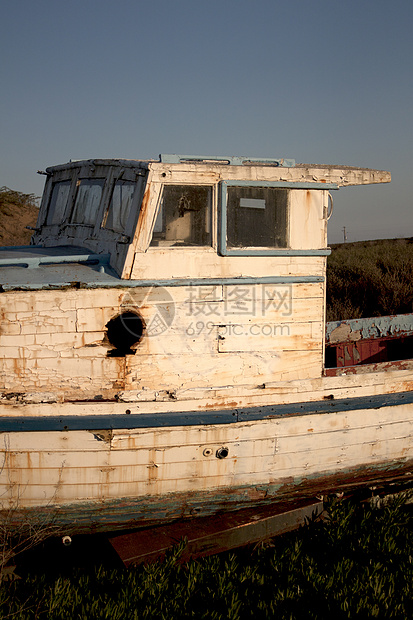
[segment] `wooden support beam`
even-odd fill
[[[109,541],[126,567],[137,564],[153,562],[164,557],[166,552],[185,538],[187,543],[181,559],[184,561],[214,554],[270,539],[275,536],[297,529],[315,514],[320,514],[323,510],[323,502],[312,498],[298,502],[275,506],[270,505],[260,508],[250,508],[222,514],[216,516],[177,521],[168,525],[111,536]]]

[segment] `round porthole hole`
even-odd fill
[[[127,354],[136,354],[132,347],[139,343],[144,333],[145,325],[141,316],[133,311],[127,311],[110,320],[106,325],[107,331],[107,338],[114,349],[107,354],[116,357],[121,357]]]
[[[229,448],[227,447],[220,447],[216,452],[216,457],[219,459],[223,459],[227,457],[229,453]]]

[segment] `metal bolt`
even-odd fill
[[[70,536],[66,535],[62,537],[62,544],[67,547],[71,545],[72,543],[72,538]]]
[[[227,447],[220,447],[216,452],[216,457],[219,459],[223,459],[227,457],[229,453],[229,448]]]

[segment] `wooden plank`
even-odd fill
[[[93,431],[48,431],[46,432],[13,432],[3,433],[2,438],[2,452],[7,454],[9,452],[38,453],[43,454],[46,459],[51,453],[56,452],[63,455],[69,452],[83,452],[90,453],[90,451],[106,452],[109,448],[108,442],[111,436],[108,431],[106,435],[100,430],[98,438]],[[107,442],[103,441],[106,436]]]
[[[189,480],[192,489],[194,476],[199,479],[202,487],[207,478],[211,484],[229,484],[235,475],[239,483],[260,482],[272,472],[277,472],[277,478],[290,475],[293,470],[317,473],[317,471],[339,471],[353,465],[386,460],[391,452],[393,459],[406,458],[413,455],[413,446],[411,442],[412,426],[411,421],[396,423],[390,415],[401,408],[387,408],[365,412],[371,415],[377,413],[374,424],[357,429],[350,425],[349,412],[328,416],[309,416],[305,418],[287,418],[280,421],[269,421],[252,424],[245,423],[241,426],[246,434],[255,428],[258,433],[262,433],[262,426],[273,430],[278,438],[276,445],[273,439],[251,449],[253,442],[229,442],[228,430],[233,433],[239,429],[232,427],[222,427],[210,430],[210,440],[228,443],[230,456],[223,460],[202,458],[199,445],[191,448],[182,436],[184,446],[174,446],[172,450],[162,449],[159,439],[152,442],[150,449],[138,451],[135,464],[125,468],[109,456],[106,464],[100,463],[97,468],[82,465],[77,468],[66,468],[63,453],[52,458],[58,459],[55,477],[59,476],[63,485],[77,478],[79,485],[93,483],[104,475],[105,483],[127,484],[130,477],[138,482],[148,480],[151,484],[155,482],[165,486],[168,480],[173,484],[177,481]],[[44,476],[55,486],[48,462],[48,456],[44,456],[43,470],[37,471],[20,466],[17,461],[9,471],[8,483],[27,484],[28,478],[35,484],[44,484],[43,479],[37,480],[36,475]],[[321,434],[317,431],[316,422],[320,420],[326,425]],[[167,432],[170,438],[175,434],[174,441],[179,441],[176,430]],[[156,437],[157,433],[145,432],[147,439]],[[16,455],[11,450],[7,458],[15,459]],[[187,429],[186,434],[196,435],[193,429]],[[338,418],[341,418],[341,428],[337,429]],[[304,431],[304,423],[313,424]],[[130,441],[126,449],[133,452]],[[152,475],[148,470],[148,462],[153,470]],[[139,436],[135,431],[135,441],[138,442]],[[220,478],[213,483],[212,477]],[[82,482],[83,476],[90,477]],[[363,419],[363,411],[358,418]],[[135,448],[142,444],[136,443]]]
[[[236,324],[219,327],[218,332],[218,350],[223,353],[230,352],[272,351],[276,352],[287,351],[321,350],[322,328],[321,322],[310,322],[272,323],[268,322],[262,325],[256,324],[252,325]]]
[[[271,304],[268,300],[264,307],[260,299],[251,300],[241,299],[238,303],[235,299],[231,304],[223,302],[213,302],[195,305],[176,305],[174,321],[169,330],[178,329],[183,326],[185,333],[191,334],[206,330],[210,325],[229,324],[256,324],[260,325],[277,321],[281,323],[288,322],[298,322],[307,321],[314,322],[323,320],[323,298],[316,297],[304,299],[289,299],[284,303]]]
[[[292,379],[291,383],[280,381],[269,381],[264,384],[246,384],[245,379],[237,385],[217,385],[193,387],[189,385],[177,389],[174,396],[175,401],[170,401],[166,407],[160,394],[160,402],[146,402],[147,411],[180,410],[196,410],[214,404],[218,408],[237,406],[246,406],[253,401],[256,405],[314,400],[322,400],[323,396],[348,397],[413,390],[413,371],[408,369],[404,370],[389,370],[385,374],[381,372],[372,372],[360,375],[351,374],[338,377],[321,377],[304,381]],[[80,413],[92,414],[108,411],[114,412],[119,411],[124,412],[128,407],[138,411],[140,405],[133,405],[134,392],[122,392],[122,397],[126,399],[127,405],[120,403],[84,403],[66,405],[62,403],[50,407],[46,404],[38,405],[25,404],[25,412],[29,415],[54,415],[58,407],[60,415],[64,415],[68,407],[75,408]],[[155,401],[160,390],[143,388],[136,395],[137,400]],[[0,412],[4,411],[4,415],[18,415],[13,408],[13,400],[4,400],[0,405]],[[10,380],[12,366],[0,360],[0,367],[4,369],[6,382]],[[15,386],[20,392],[23,384],[16,382]],[[23,366],[21,372],[25,372]]]
[[[401,370],[397,369],[358,375],[352,374],[335,377],[323,377],[301,380],[295,375],[291,381],[269,381],[261,384],[262,377],[256,377],[255,384],[245,383],[245,379],[238,384],[225,386],[217,382],[223,378],[218,374],[216,384],[194,386],[190,383],[177,388],[172,399],[168,390],[159,385],[154,388],[136,385],[136,389],[126,391],[118,390],[119,397],[125,402],[56,403],[50,406],[46,402],[39,404],[33,404],[43,397],[47,400],[53,393],[29,391],[25,408],[25,415],[52,416],[57,413],[62,416],[74,413],[78,415],[95,415],[109,413],[115,415],[129,410],[133,413],[139,413],[144,405],[146,413],[168,411],[194,411],[213,407],[219,409],[248,406],[253,402],[256,406],[321,400],[326,397],[345,398],[393,393],[413,390],[413,369]],[[21,414],[15,409],[16,399],[4,396],[0,404],[0,415],[12,416]],[[0,359],[0,369],[3,369],[5,382],[9,382],[12,371],[12,366]],[[9,388],[21,392],[23,385],[17,381]],[[148,361],[144,360],[143,369]]]
[[[319,190],[309,190],[291,190],[290,195],[290,243],[292,248],[299,249],[303,249],[311,247],[324,248],[327,244],[327,224],[324,215],[324,205],[326,202],[326,193]]]
[[[136,564],[151,562],[163,558],[166,552],[180,541],[186,539],[186,547],[180,559],[181,562],[218,553],[267,539],[293,530],[302,525],[316,514],[322,514],[323,502],[312,500],[306,500],[289,505],[281,505],[242,510],[213,517],[208,517],[176,522],[174,524],[110,537],[109,541],[127,568]]]
[[[195,163],[165,164],[157,162],[152,162],[148,165],[153,173],[153,180],[161,183],[173,176],[174,182],[181,183],[199,183],[201,178],[203,183],[215,183],[222,180],[283,181],[299,182],[298,181],[334,183],[340,186],[349,185],[359,185],[390,182],[391,176],[389,172],[385,171],[345,166],[332,166],[313,164],[297,164],[293,167],[260,166],[258,163],[252,166],[232,166],[216,163]]]
[[[158,448],[148,447],[136,443],[134,448],[126,448],[109,451],[109,446],[99,452],[93,449],[88,453],[76,451],[65,452],[54,449],[47,453],[42,453],[37,451],[15,452],[14,446],[5,457],[12,460],[13,466],[28,476],[33,470],[45,471],[60,470],[63,466],[65,477],[68,471],[72,479],[80,477],[75,473],[88,469],[91,476],[99,475],[100,468],[110,467],[121,478],[126,474],[121,470],[126,467],[127,475],[145,479],[147,466],[161,467],[159,474],[166,479],[180,476],[181,468],[195,468],[200,476],[205,468],[210,474],[215,470],[217,475],[221,475],[222,471],[236,466],[236,473],[243,471],[252,472],[257,468],[263,469],[262,463],[267,459],[269,464],[269,473],[276,454],[277,459],[290,455],[292,459],[309,458],[309,454],[321,450],[335,450],[338,455],[342,450],[354,446],[371,446],[382,452],[385,442],[405,441],[408,448],[413,430],[413,423],[409,421],[380,424],[377,420],[375,425],[359,428],[345,428],[329,431],[325,428],[321,433],[316,426],[308,428],[306,433],[297,431],[288,435],[279,423],[277,429],[272,429],[276,436],[248,441],[233,441],[230,436],[220,441],[216,440],[205,441],[202,445],[171,446],[158,444]],[[224,444],[228,450],[228,456],[223,464],[216,456],[216,451]],[[170,471],[169,466],[177,467]]]
[[[114,469],[109,467],[100,472],[99,479],[91,475],[90,479],[73,483],[71,478],[65,481],[65,471],[55,473],[54,480],[48,477],[48,484],[42,484],[42,479],[36,479],[37,484],[33,484],[34,472],[31,483],[15,470],[10,470],[10,483],[1,489],[5,501],[9,498],[18,497],[22,507],[36,501],[44,505],[49,502],[90,500],[113,499],[121,497],[137,498],[183,492],[197,493],[202,491],[229,487],[227,478],[231,478],[231,488],[261,485],[283,485],[287,482],[292,487],[304,478],[325,476],[325,485],[330,476],[336,476],[365,466],[384,468],[385,459],[382,451],[378,450],[376,446],[367,445],[344,447],[339,451],[332,449],[315,450],[309,455],[302,454],[296,459],[293,454],[277,454],[272,461],[267,457],[259,458],[258,467],[254,472],[237,470],[233,468],[221,475],[212,475],[210,471],[200,476],[198,471],[183,467],[179,476],[168,479],[161,475],[158,468],[146,469],[146,477],[138,476],[118,481],[112,479]],[[410,441],[406,439],[390,440],[390,446],[394,456],[406,450],[406,444]],[[273,468],[275,475],[270,474],[269,467]],[[412,458],[412,449],[406,457]]]
[[[218,256],[214,249],[202,248],[202,252],[188,248],[183,248],[149,248],[147,252],[138,254],[131,275],[132,279],[147,279],[149,273],[153,279],[184,278],[212,278],[216,273],[218,278],[225,274],[233,278],[249,276],[254,277],[277,276],[306,276],[310,275],[324,277],[325,273],[325,257],[264,256],[256,256],[253,261],[250,256],[238,256],[224,257]]]
[[[197,387],[221,386],[243,384],[247,381],[261,385],[276,378],[283,379],[294,378],[294,379],[320,375],[322,368],[322,350],[301,352],[289,351],[275,353],[271,351],[217,354],[209,356],[178,354],[180,355],[134,356],[128,360],[128,368],[129,372],[126,377],[128,389],[143,389],[170,390]]]
[[[3,457],[12,462],[14,467],[27,471],[60,469],[63,464],[65,471],[83,468],[93,470],[108,466],[115,468],[135,468],[139,466],[151,466],[155,463],[160,466],[188,463],[192,465],[197,461],[208,464],[208,467],[221,467],[223,459],[218,459],[216,455],[217,451],[224,446],[228,449],[228,456],[225,461],[253,459],[257,456],[261,457],[274,455],[276,448],[276,439],[272,437],[257,439],[250,441],[234,441],[230,436],[223,441],[213,440],[202,444],[182,445],[161,445],[156,448],[138,444],[135,448],[110,449],[110,444],[106,444],[106,449],[96,450],[94,445],[90,449],[63,451],[62,446],[51,446],[50,452],[42,452],[37,450],[17,451],[13,445]],[[158,439],[155,434],[155,441],[159,443]]]
[[[18,322],[20,326],[20,334],[26,335],[38,334],[52,332],[76,332],[76,313],[74,310],[62,312],[52,310],[44,314],[40,317],[37,312],[22,312],[18,314]],[[0,336],[0,344],[4,339],[6,344],[8,336],[3,333]]]

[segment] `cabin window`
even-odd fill
[[[48,225],[59,224],[63,221],[71,186],[71,180],[58,182],[53,184],[46,223]]]
[[[287,247],[288,195],[288,190],[270,187],[229,186],[227,190],[227,248],[251,247],[268,248]]]
[[[151,246],[211,246],[211,216],[212,188],[207,186],[175,185],[165,185],[163,191],[158,214],[155,223]]]
[[[120,233],[125,232],[131,209],[136,183],[132,181],[117,180],[114,186],[108,210],[103,225],[104,228]]]
[[[100,203],[105,179],[81,179],[77,185],[77,189],[74,208],[71,220],[71,222],[76,224],[93,225],[95,224]]]

